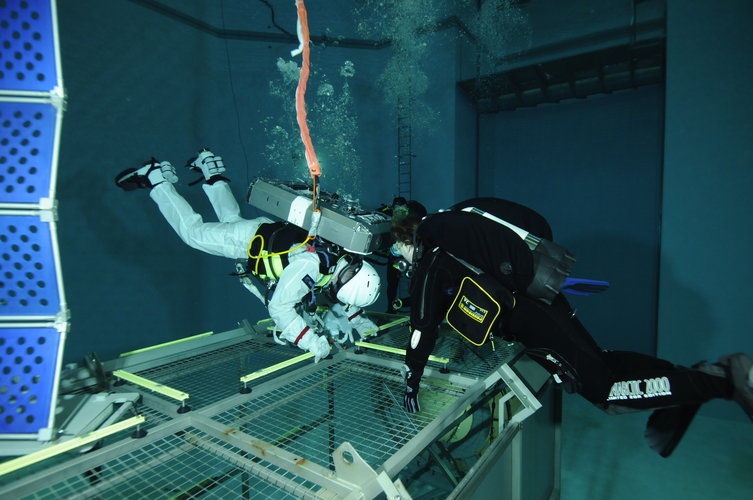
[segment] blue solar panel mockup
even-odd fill
[[[61,310],[61,303],[58,290],[58,279],[50,223],[41,221],[40,216],[12,215],[0,215],[0,320],[13,316],[24,316],[55,317]]]
[[[0,434],[35,434],[50,425],[49,416],[55,390],[57,361],[61,335],[55,328],[0,328]]]
[[[50,197],[53,155],[56,133],[58,110],[49,103],[37,102],[22,102],[0,101],[0,203],[29,203],[38,204],[40,199]]]
[[[55,47],[55,36],[52,5],[51,1],[29,0],[2,0],[0,4],[0,48],[2,55],[0,62],[0,90],[49,92],[59,84],[59,77],[57,73]]]
[[[55,182],[58,142],[65,97],[57,54],[57,38],[55,0],[0,0],[0,436],[10,436],[2,446],[22,440],[47,441],[55,438],[54,421],[59,370],[68,318],[57,252],[55,193]]]

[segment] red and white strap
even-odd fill
[[[350,321],[362,314],[364,313],[364,311],[363,309],[359,309],[357,312],[352,315],[348,317],[348,321]]]
[[[310,328],[309,326],[306,326],[300,333],[294,342],[294,345],[297,345],[304,335]]]

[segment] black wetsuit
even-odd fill
[[[551,240],[552,232],[546,220],[531,209],[508,201],[491,198],[478,198],[458,204],[452,210],[428,216],[418,228],[417,242],[422,250],[411,283],[413,306],[411,310],[411,328],[421,331],[417,345],[408,347],[406,363],[413,373],[407,384],[417,390],[426,362],[435,345],[438,329],[453,298],[452,294],[468,270],[452,256],[464,260],[493,276],[515,295],[516,303],[514,307],[503,312],[496,335],[521,342],[531,357],[549,371],[566,380],[565,388],[578,393],[594,404],[610,412],[619,412],[625,409],[647,409],[701,403],[713,398],[730,398],[732,389],[727,379],[711,375],[639,353],[618,351],[603,351],[575,316],[565,297],[559,293],[551,305],[525,294],[534,274],[533,254],[522,238],[510,229],[479,214],[463,212],[459,208],[472,206],[488,212],[537,236]]]

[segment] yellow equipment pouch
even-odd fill
[[[505,299],[511,299],[514,307],[514,297],[492,277],[486,274],[480,274],[472,277],[468,276],[463,278],[453,301],[446,314],[447,323],[464,338],[476,346],[481,346],[492,336],[491,332],[507,301]]]

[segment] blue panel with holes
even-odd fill
[[[0,434],[36,433],[41,429],[47,426],[52,400],[60,339],[60,334],[55,328],[0,328]]]
[[[0,320],[4,316],[55,316],[61,309],[50,228],[48,223],[42,222],[38,216],[1,215],[0,220]]]
[[[0,5],[0,89],[4,90],[49,92],[59,84],[55,61],[55,44],[50,0],[1,0]]]
[[[52,105],[43,103],[21,103],[0,101],[0,203],[39,203],[40,198],[50,198],[51,175],[57,111]]]

